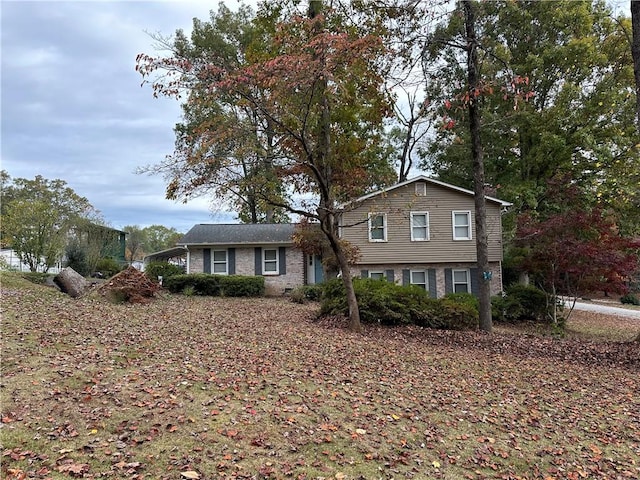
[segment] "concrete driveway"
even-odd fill
[[[616,315],[640,320],[640,310],[636,310],[600,304],[583,302],[576,302],[575,307],[576,310],[581,310],[595,312],[610,315]],[[571,303],[567,301],[567,306],[570,307]]]

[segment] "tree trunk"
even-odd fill
[[[360,317],[359,308],[353,284],[353,280],[350,273],[350,267],[344,254],[341,247],[338,252],[334,252],[338,260],[346,293],[346,297],[349,310],[349,330],[356,332],[362,332],[363,330]]]
[[[349,330],[356,332],[362,332],[362,327],[357,299],[353,285],[353,281],[350,272],[350,266],[338,236],[338,232],[336,226],[335,215],[332,211],[331,206],[325,204],[325,207],[319,209],[320,223],[321,229],[329,242],[331,249],[337,260],[342,278],[343,284],[345,286],[346,296],[349,312]]]
[[[473,166],[477,264],[477,268],[479,291],[479,325],[481,330],[491,333],[492,329],[490,281],[490,274],[488,256],[488,238],[486,224],[485,177],[483,159],[483,152],[480,134],[480,110],[479,106],[480,94],[480,83],[479,64],[477,52],[477,41],[475,29],[476,15],[474,3],[470,0],[466,0],[462,2],[464,9],[467,44],[468,89],[469,97],[468,109],[469,113],[469,125],[471,137],[471,146]]]
[[[79,274],[71,267],[68,267],[64,269],[57,275],[53,278],[54,283],[59,286],[62,291],[72,297],[76,298],[82,295],[87,286],[87,283],[84,277]]]
[[[636,92],[636,102],[637,126],[639,134],[640,132],[640,0],[631,0],[632,37],[632,42],[631,49],[633,61]]]

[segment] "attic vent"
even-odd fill
[[[426,190],[427,190],[425,182],[416,182],[415,185],[415,195],[418,196],[426,196]]]

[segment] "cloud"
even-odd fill
[[[34,178],[37,174],[49,179],[60,178],[102,212],[107,222],[118,228],[130,224],[159,224],[185,231],[191,224],[212,221],[208,198],[182,205],[164,199],[165,187],[163,178],[134,174],[136,168],[158,163],[173,151],[174,137],[173,128],[180,118],[180,109],[177,100],[153,98],[150,87],[141,87],[142,78],[135,70],[135,58],[138,53],[161,54],[154,50],[154,42],[147,32],[170,36],[179,28],[189,32],[193,17],[208,19],[211,2],[63,1],[4,1],[2,9],[2,167],[13,177]],[[216,218],[229,221],[231,216],[218,214]]]

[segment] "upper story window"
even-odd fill
[[[387,218],[385,213],[369,213],[368,223],[369,237],[369,241],[374,242],[387,242]]]
[[[270,249],[266,249],[266,247],[263,251],[263,258],[262,273],[265,275],[276,275],[279,273],[278,266],[278,248]]]
[[[415,185],[415,195],[418,196],[426,196],[427,192],[427,187],[426,182],[416,182]]]
[[[410,212],[411,238],[412,241],[427,241],[430,239],[429,228],[429,216],[428,212]]]
[[[471,227],[471,211],[452,211],[453,233],[453,240],[472,240]]]
[[[228,259],[227,250],[213,250],[211,258],[212,266],[211,271],[215,274],[228,274]]]

